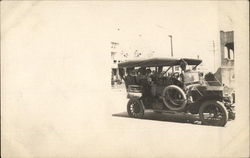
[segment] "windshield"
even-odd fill
[[[196,71],[192,71],[188,72],[185,72],[184,75],[184,81],[186,84],[190,83],[199,82],[200,80],[199,73]]]

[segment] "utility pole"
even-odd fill
[[[172,35],[169,35],[170,39],[171,47],[171,57],[173,57],[173,48],[172,39]]]
[[[214,61],[214,73],[216,71],[215,68],[215,43],[213,39],[213,49]]]
[[[172,35],[167,35],[170,37],[171,51],[171,57],[173,57],[173,48]],[[172,68],[172,72],[174,72],[174,65]]]

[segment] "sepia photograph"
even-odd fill
[[[250,117],[249,100],[249,1],[244,0],[220,1],[106,1],[27,1],[12,1],[4,0],[0,2],[1,10],[1,144],[1,158],[39,158],[84,157],[101,158],[142,158],[219,157],[250,157],[250,144],[249,121]]]

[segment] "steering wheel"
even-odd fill
[[[178,79],[180,75],[179,72],[175,72],[171,75],[171,79],[172,78]]]
[[[183,86],[183,83],[177,79],[181,76],[180,75],[179,72],[177,72],[173,73],[170,77],[171,81],[173,84],[178,86],[181,87]]]

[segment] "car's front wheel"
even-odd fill
[[[139,118],[143,118],[144,113],[144,109],[142,104],[140,100],[136,99],[130,99],[128,102],[127,107],[127,111],[130,117]]]
[[[225,126],[227,122],[228,118],[228,113],[226,109],[223,104],[223,103],[220,102],[215,100],[210,100],[212,101],[206,101],[203,103],[202,104],[199,110],[199,115],[202,122],[202,124],[208,125],[221,126]]]

